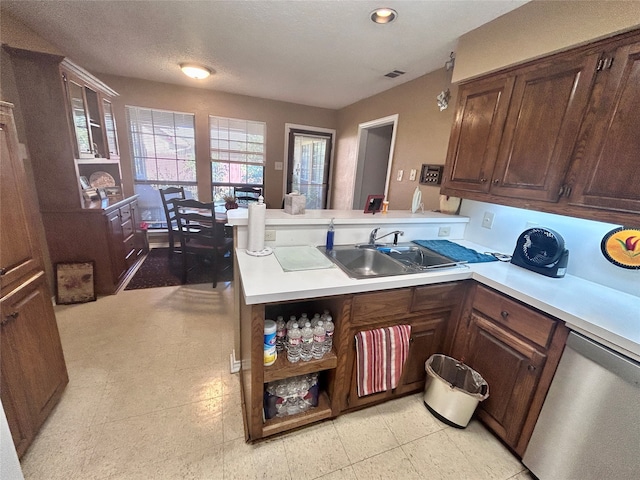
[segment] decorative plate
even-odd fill
[[[109,173],[102,171],[97,171],[90,175],[89,181],[90,185],[94,188],[98,188],[115,187],[116,185],[115,180]]]
[[[640,229],[622,227],[609,231],[603,238],[601,244],[601,250],[605,258],[610,262],[619,267],[630,269],[640,269]]]

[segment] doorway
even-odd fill
[[[352,209],[357,210],[363,209],[368,196],[372,194],[383,194],[387,198],[391,171],[398,117],[398,114],[360,124],[358,130],[358,152]]]
[[[285,194],[296,191],[306,196],[306,209],[325,209],[329,207],[330,197],[331,161],[335,134],[334,130],[286,124],[287,144],[287,162]]]

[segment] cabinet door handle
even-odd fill
[[[412,343],[414,342],[414,337],[410,337],[409,342]]]
[[[7,271],[7,269],[3,267],[4,268],[0,268],[0,275],[5,275]]]
[[[600,59],[597,64],[596,71],[601,71],[603,69],[604,61],[603,59]]]
[[[500,180],[498,179],[494,179],[493,181],[493,185],[494,184],[496,185],[500,183]]]
[[[565,197],[570,197],[572,190],[572,189],[571,185],[567,185],[564,193]]]
[[[603,70],[604,69],[611,69],[612,66],[615,58],[611,57],[604,60]]]
[[[9,322],[9,321],[17,319],[19,316],[19,312],[15,311],[6,316],[2,321],[1,324],[3,325]]]
[[[503,319],[507,319],[508,315],[509,317],[509,312],[505,311],[501,311],[501,316]]]
[[[535,371],[537,366],[529,364],[531,365],[528,365],[528,370],[531,372]]]
[[[480,183],[485,183],[487,182],[487,178],[484,178],[484,177],[480,179]]]

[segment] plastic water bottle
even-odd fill
[[[314,328],[316,327],[321,318],[320,314],[316,313],[312,319],[311,322],[311,327]]]
[[[321,359],[324,354],[324,345],[326,336],[325,327],[322,321],[319,321],[317,325],[313,331],[313,343],[312,352],[313,358],[317,359]]]
[[[300,356],[303,361],[308,361],[312,359],[312,350],[314,343],[314,331],[312,330],[310,322],[307,321],[301,331],[301,351]]]
[[[332,340],[335,328],[335,326],[330,315],[327,315],[325,324],[324,322],[325,332],[324,353],[331,351],[332,347]]]
[[[301,342],[301,332],[299,328],[297,323],[293,323],[292,327],[288,332],[288,346],[287,357],[290,363],[295,363],[300,360]]]
[[[326,322],[326,319],[329,315],[330,317],[330,311],[328,309],[324,309],[323,314],[322,314],[320,319],[324,322]]]
[[[306,323],[306,322],[310,322],[310,320],[307,315],[306,313],[301,313],[298,323],[301,329]]]
[[[278,316],[276,322],[276,348],[277,352],[281,352],[285,349],[286,337],[287,330],[285,321],[282,316]]]

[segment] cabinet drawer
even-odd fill
[[[123,224],[126,220],[131,218],[131,209],[130,205],[126,205],[120,208],[120,214]]]
[[[480,286],[478,286],[473,301],[473,306],[474,310],[480,311],[498,323],[503,325],[527,339],[546,349],[554,330],[556,320],[552,319],[502,295]]]
[[[408,313],[411,301],[412,289],[402,289],[366,294],[360,294],[355,296],[352,307],[353,311],[352,321],[359,324],[366,323],[373,318],[385,317]]]
[[[133,223],[131,218],[127,219],[129,220],[123,221],[122,226],[123,239],[127,239],[132,235],[133,231]]]
[[[460,282],[432,285],[421,287],[415,287],[411,304],[411,312],[422,310],[437,308],[443,308],[460,303],[464,292],[464,285]]]

